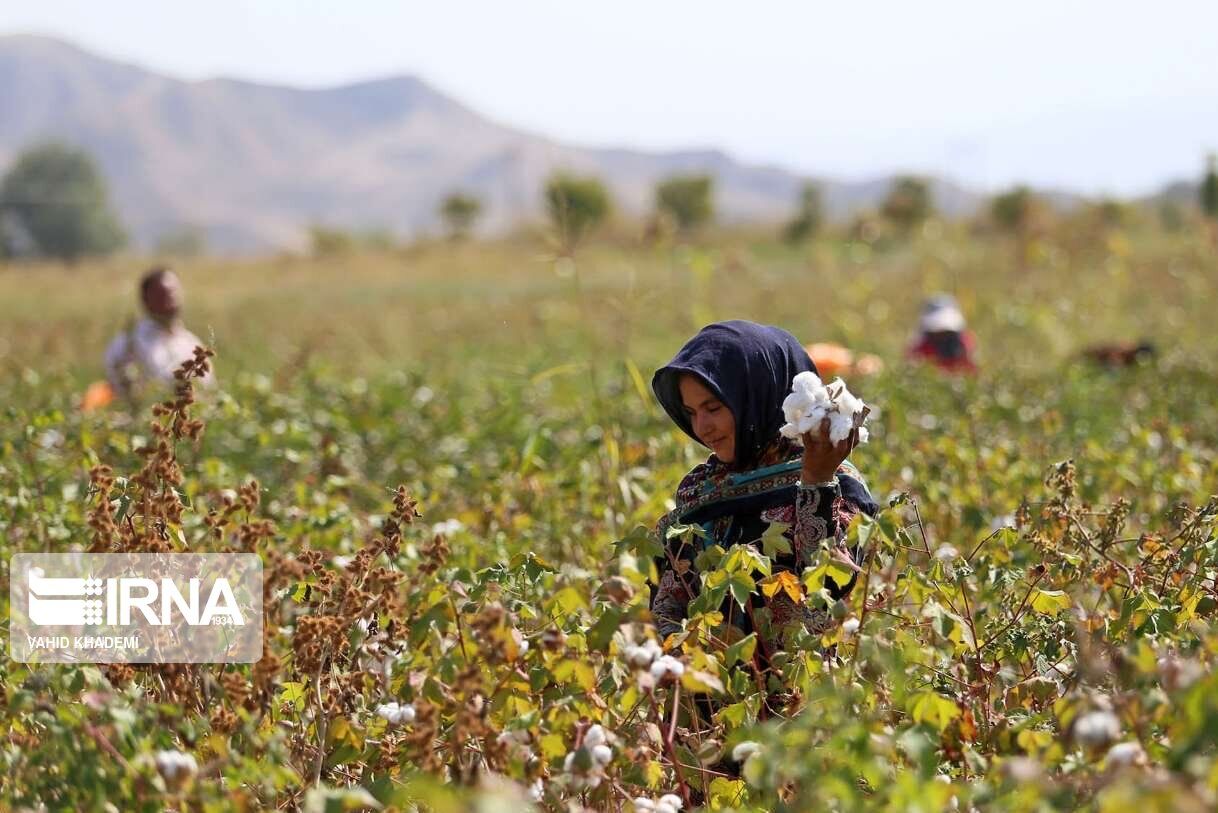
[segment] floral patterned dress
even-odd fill
[[[751,544],[760,547],[761,536],[773,524],[785,526],[782,532],[791,550],[772,558],[774,572],[788,570],[798,576],[824,544],[842,544],[851,519],[862,510],[873,514],[875,507],[857,470],[847,464],[838,470],[839,488],[796,488],[793,502],[770,507],[748,516],[728,515],[713,520],[708,528],[711,539],[723,545]],[[676,537],[665,541],[665,555],[658,560],[659,582],[653,593],[651,608],[658,631],[664,637],[680,631],[690,601],[698,594],[700,578],[693,562],[702,549],[699,541]],[[830,624],[827,610],[793,602],[782,590],[767,598],[759,591],[752,594],[748,614],[729,597],[722,608],[731,635],[744,635],[753,629],[760,616],[763,650],[775,648],[777,634],[790,622],[800,620],[810,632],[821,634]],[[732,473],[713,455],[684,477],[675,493],[678,512],[706,491],[708,482],[718,485]],[[799,458],[802,449],[791,441],[781,437],[769,445],[758,462],[761,467]],[[829,592],[837,599],[849,593],[857,578],[840,587],[829,581]]]

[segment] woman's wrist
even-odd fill
[[[821,477],[817,475],[803,473],[797,484],[800,489],[826,488],[834,490],[839,490],[840,486],[835,474],[828,477]]]

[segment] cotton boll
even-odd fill
[[[801,434],[818,430],[825,418],[825,413],[819,410],[812,414],[805,416],[798,421],[797,426]]]
[[[761,752],[761,748],[758,743],[751,741],[745,741],[736,745],[732,752],[732,759],[736,762],[744,762]]]
[[[661,802],[654,807],[655,813],[678,813],[679,809],[665,803]]]
[[[1204,675],[1204,668],[1198,661],[1183,659],[1171,654],[1158,658],[1157,663],[1159,677],[1164,687],[1169,691],[1174,691],[1185,688],[1194,683]]]
[[[823,386],[822,381],[818,375],[810,371],[805,371],[796,375],[792,381],[792,387],[793,391],[800,391],[811,392]]]
[[[173,750],[164,750],[156,753],[154,760],[157,770],[170,790],[175,792],[181,789],[197,774],[198,768],[197,762],[193,755]]]
[[[612,749],[607,745],[602,745],[594,746],[591,751],[593,759],[600,765],[605,765],[612,761],[613,755]]]
[[[392,702],[387,704],[383,704],[377,707],[375,713],[384,719],[392,726],[407,725],[413,723],[416,718],[416,711],[411,704],[400,705],[396,702]]]
[[[940,561],[947,562],[953,561],[959,556],[959,552],[954,546],[945,543],[939,546],[934,553],[934,558]]]
[[[862,412],[864,405],[863,401],[848,391],[843,383],[843,388],[837,400],[837,407],[839,412],[852,416]]]
[[[854,429],[854,419],[852,414],[843,414],[840,412],[834,412],[830,418],[830,427],[829,438],[832,443],[839,443],[847,438]]]
[[[797,440],[800,436],[798,429],[793,423],[785,423],[779,430],[782,436],[792,440]]]
[[[651,665],[650,674],[658,681],[662,680],[666,675],[671,675],[675,678],[679,678],[683,675],[685,668],[683,663],[672,656],[664,655],[659,658]]]
[[[628,645],[623,651],[627,663],[636,668],[641,669],[649,668],[656,658],[663,654],[662,649],[653,639],[647,639],[641,646]]]
[[[681,797],[675,794],[665,794],[657,801],[661,804],[666,804],[678,811],[682,809],[684,803]]]
[[[1009,779],[1017,783],[1029,784],[1040,781],[1044,775],[1044,768],[1038,761],[1025,757],[1013,757],[1003,761],[1001,765],[1002,773]]]
[[[1110,767],[1120,767],[1141,766],[1147,764],[1147,756],[1140,743],[1135,741],[1115,744],[1109,750],[1106,756],[1106,764]]]
[[[589,728],[585,734],[583,743],[585,747],[592,748],[606,743],[607,739],[604,729],[598,724],[594,724]]]
[[[1119,721],[1110,711],[1093,711],[1083,715],[1074,723],[1073,734],[1080,744],[1089,747],[1097,747],[1105,745],[1120,737],[1121,729]]]
[[[795,415],[801,415],[807,412],[813,405],[813,401],[811,397],[808,393],[796,390],[787,395],[783,402],[782,407],[784,414],[788,416]]]
[[[842,624],[842,631],[844,635],[849,636],[858,631],[860,624],[859,618],[847,618]]]
[[[653,813],[655,810],[655,804],[652,800],[645,797],[638,797],[633,800],[634,810],[638,813]]]
[[[806,433],[820,431],[824,419],[829,419],[829,437],[832,443],[839,443],[846,439],[855,428],[856,418],[867,408],[863,401],[849,391],[844,382],[839,378],[827,387],[813,373],[801,373],[792,380],[792,392],[783,400],[783,412],[786,423],[779,429],[781,436],[796,440]],[[860,442],[866,442],[869,435],[860,428],[859,436]]]

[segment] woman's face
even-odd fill
[[[723,463],[733,463],[735,456],[735,419],[730,409],[724,404],[695,376],[683,375],[679,381],[679,389],[685,412],[689,416],[694,433]]]

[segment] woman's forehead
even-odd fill
[[[697,405],[706,400],[718,400],[717,396],[695,375],[688,373],[684,373],[680,377],[678,385],[683,401],[686,405]]]

